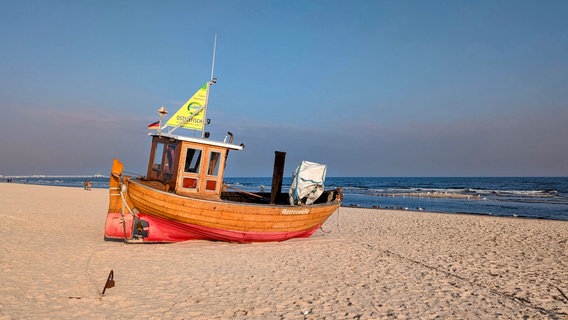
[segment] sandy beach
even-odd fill
[[[103,241],[103,231],[108,202],[108,190],[41,186],[0,183],[0,319],[368,319],[568,319],[568,222],[372,209],[340,208],[313,237],[276,243],[241,244],[201,241],[147,245]],[[114,273],[115,286],[101,293],[111,269]]]

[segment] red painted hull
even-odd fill
[[[307,230],[288,232],[249,232],[218,229],[179,222],[166,219],[142,213],[136,214],[140,220],[146,223],[143,229],[144,233],[143,242],[156,242],[160,243],[169,242],[177,242],[191,240],[208,240],[234,242],[261,242],[282,241],[294,238],[306,238],[311,236],[322,225],[320,224],[311,229]],[[122,222],[122,217],[120,213],[108,213],[107,218],[105,232],[105,239],[123,241],[132,238],[132,226],[135,222],[130,214],[125,215],[125,221],[126,227]]]

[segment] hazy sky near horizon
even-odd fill
[[[568,1],[329,1],[242,1],[24,1],[2,1],[0,18],[0,175],[47,174],[108,174],[114,156],[122,160],[129,172],[145,174],[149,147],[146,125],[159,119],[156,110],[163,105],[173,114],[210,77],[214,34],[218,35],[215,71],[218,82],[211,88],[208,115],[212,137],[222,139],[228,130],[234,133],[236,144],[245,143],[245,150],[230,153],[227,176],[271,176],[275,149],[287,152],[286,177],[302,159],[328,164],[328,176],[568,176]]]

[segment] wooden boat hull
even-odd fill
[[[311,236],[321,225],[321,224],[309,230],[298,231],[294,232],[248,232],[218,229],[183,223],[146,214],[137,214],[139,221],[143,221],[149,225],[145,228],[146,236],[141,237],[142,242],[156,243],[173,242],[178,242],[192,240],[206,240],[236,242],[261,242],[282,241],[294,238],[305,238]],[[133,236],[136,232],[135,228],[128,230],[126,239],[122,229],[121,216],[119,213],[112,216],[110,214],[106,221],[115,221],[106,227],[105,240],[131,241],[137,238]],[[134,219],[129,219],[132,224]]]
[[[174,242],[198,239],[237,242],[252,242],[283,241],[288,239],[309,237],[334,213],[341,203],[340,195],[335,193],[335,199],[330,202],[301,206],[277,205],[238,202],[222,200],[211,200],[179,195],[155,189],[139,180],[128,180],[124,189],[114,191],[116,202],[117,192],[122,192],[123,203],[118,211],[116,206],[109,208],[105,229],[105,240],[136,240],[146,242]]]

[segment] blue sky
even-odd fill
[[[568,1],[166,1],[23,1],[3,1],[0,13],[0,175],[35,174],[77,174],[108,173],[114,156],[124,162],[127,171],[144,174],[149,150],[146,125],[158,119],[156,111],[162,104],[173,114],[210,76],[214,34],[218,35],[215,74],[219,81],[211,89],[208,115],[213,138],[222,139],[228,130],[235,134],[235,142],[246,144],[245,150],[231,153],[227,170],[228,176],[271,176],[274,150],[287,151],[286,176],[302,159],[328,164],[328,176],[568,176]]]

